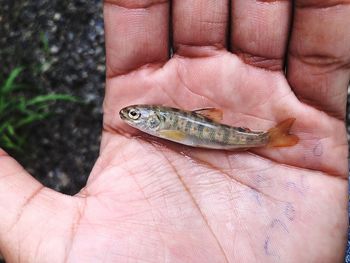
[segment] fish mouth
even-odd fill
[[[127,116],[128,112],[127,108],[124,108],[120,110],[119,113],[121,119],[123,120],[127,120],[128,119]]]

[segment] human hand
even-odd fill
[[[349,80],[350,28],[346,27],[350,14],[350,9],[346,2],[296,0],[292,19],[292,4],[287,1],[263,2],[236,0],[232,3],[232,18],[229,22],[228,1],[199,0],[195,1],[172,1],[174,56],[169,60],[169,3],[165,1],[143,1],[109,0],[105,5],[106,46],[107,50],[107,83],[104,107],[104,128],[100,155],[85,188],[73,197],[63,195],[46,188],[32,178],[12,159],[2,151],[0,161],[0,250],[9,262],[276,262],[341,262],[344,256],[347,223],[347,144],[344,123],[347,84]],[[224,110],[224,122],[231,125],[248,127],[255,130],[266,130],[287,117],[296,117],[292,132],[300,137],[298,145],[288,148],[259,149],[249,152],[232,152],[197,149],[137,136],[136,131],[122,123],[117,112],[123,107],[135,103],[168,105],[190,110],[205,107],[215,107]],[[282,71],[286,63],[286,74]]]

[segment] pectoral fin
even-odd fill
[[[203,116],[217,122],[221,121],[223,117],[223,113],[222,110],[215,108],[203,108],[205,109],[200,109],[192,111],[195,113]]]
[[[172,130],[161,130],[160,133],[161,137],[165,138],[169,140],[181,142],[182,141],[186,138],[186,134],[180,131]]]

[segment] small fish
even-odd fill
[[[175,108],[152,105],[134,105],[123,108],[119,113],[122,120],[133,127],[151,135],[189,146],[214,149],[223,149],[227,150],[244,149],[255,147],[284,147],[296,145],[299,139],[296,135],[289,134],[289,131],[296,118],[289,118],[281,122],[277,126],[266,131],[252,131],[247,128],[229,126],[221,123],[222,115],[222,111],[218,109],[212,108],[201,109],[193,111],[186,111]]]

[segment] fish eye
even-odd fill
[[[130,109],[128,113],[129,118],[135,120],[139,119],[141,115],[139,111],[135,109]]]

